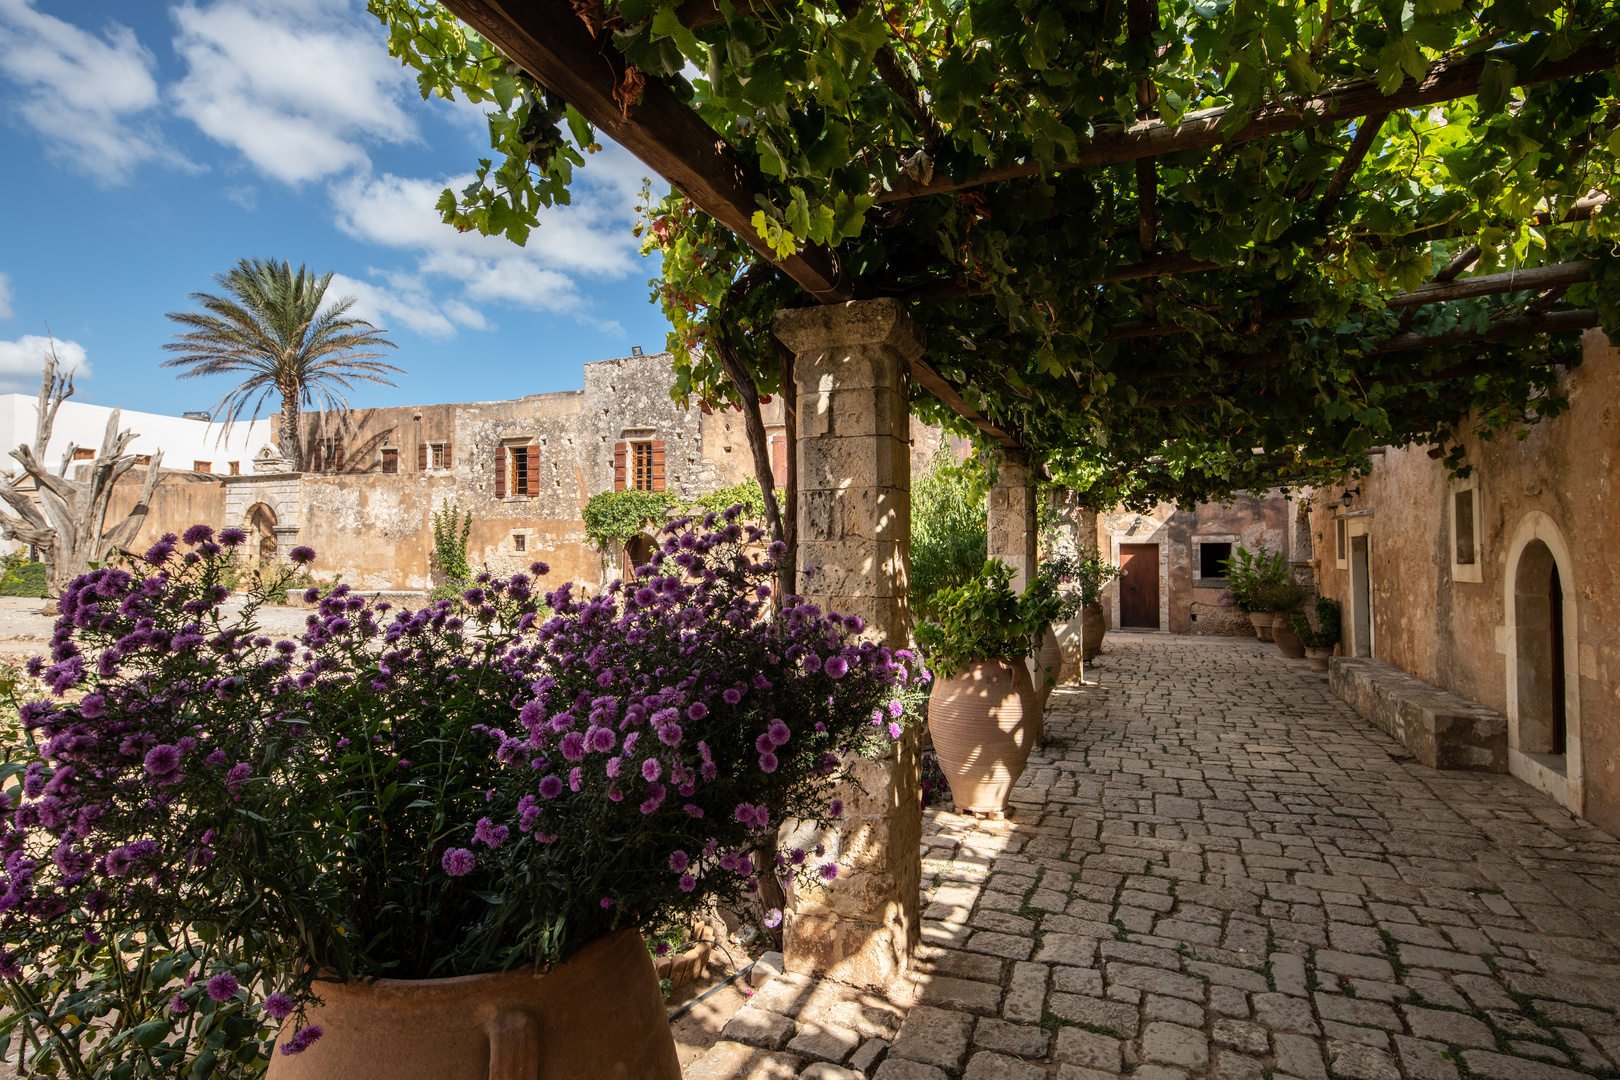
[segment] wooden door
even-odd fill
[[[1159,549],[1157,544],[1122,544],[1120,548],[1120,563],[1123,575],[1120,581],[1120,597],[1121,627],[1158,629],[1160,625],[1159,598]]]

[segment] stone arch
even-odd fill
[[[241,525],[249,534],[249,550],[260,563],[274,562],[277,552],[276,526],[280,523],[275,508],[260,500],[248,508]]]
[[[1549,794],[1579,815],[1583,793],[1580,746],[1577,585],[1567,544],[1554,520],[1537,510],[1523,518],[1508,551],[1504,579],[1506,701],[1509,720],[1510,771]]]
[[[627,569],[631,571],[635,568],[645,564],[650,561],[657,549],[656,538],[644,532],[631,537],[625,544],[625,554],[627,562]]]

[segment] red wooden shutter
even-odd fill
[[[615,447],[614,460],[614,491],[625,491],[626,483],[626,459],[629,445],[625,442],[618,442]]]
[[[531,497],[537,496],[539,492],[539,449],[538,442],[531,442],[528,448],[527,457],[527,494]]]
[[[335,446],[334,471],[342,472],[344,468],[345,458],[345,448],[344,443],[341,437],[335,437]]]
[[[652,474],[652,485],[651,490],[658,492],[665,491],[665,443],[659,439],[651,442]]]
[[[429,457],[429,445],[425,442],[419,443],[419,452],[418,459],[419,471],[426,471],[428,467]]]
[[[786,467],[785,436],[781,434],[776,434],[771,436],[771,459],[774,484],[778,487],[786,487]]]
[[[447,470],[453,468],[452,445],[450,438],[446,438],[443,444],[442,459],[442,467]]]
[[[507,450],[503,445],[496,448],[495,461],[495,497],[504,498],[506,494],[507,478]]]

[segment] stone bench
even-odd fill
[[[1508,719],[1498,712],[1441,689],[1383,661],[1357,657],[1333,657],[1330,662],[1330,688],[1334,694],[1352,706],[1358,714],[1400,741],[1424,764],[1434,768],[1502,772],[1508,771]]]

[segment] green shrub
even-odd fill
[[[1289,577],[1289,568],[1286,560],[1280,552],[1252,552],[1241,546],[1235,546],[1228,562],[1227,575],[1229,582],[1227,593],[1234,605],[1244,612],[1275,610],[1267,605],[1267,590],[1284,582]]]
[[[10,596],[40,598],[46,597],[48,584],[46,566],[43,562],[21,561],[13,565],[6,567],[0,579],[0,596]]]
[[[1303,613],[1296,613],[1291,617],[1296,634],[1304,646],[1311,648],[1332,648],[1340,642],[1342,635],[1341,606],[1337,600],[1319,596],[1315,605],[1318,626],[1313,630]]]
[[[911,498],[911,543],[910,590],[919,618],[926,614],[928,605],[941,589],[963,586],[977,577],[987,557],[987,518],[986,489],[982,466],[973,460],[961,464],[946,447],[935,452],[925,472],[913,478]]]
[[[997,560],[985,560],[978,574],[961,586],[941,589],[929,605],[928,619],[917,626],[915,636],[938,675],[949,678],[973,662],[987,660],[1017,661],[1033,654],[1039,640],[1062,606],[1054,578],[1039,573],[1021,596],[1011,591],[1012,568]]]
[[[467,553],[467,546],[472,516],[470,511],[461,519],[458,504],[444,500],[440,509],[432,514],[434,539],[433,566],[451,582],[467,583],[473,576]]]

